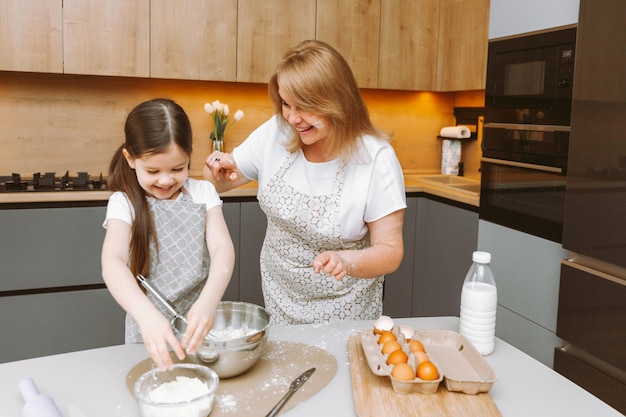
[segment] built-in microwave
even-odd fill
[[[487,74],[485,96],[485,123],[498,123],[570,126],[576,35],[576,27],[568,27],[563,29],[541,32],[515,37],[496,39],[489,42],[488,51]]]

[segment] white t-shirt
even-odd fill
[[[188,178],[183,187],[183,192],[192,197],[192,201],[197,204],[205,203],[207,211],[214,207],[222,204],[222,201],[213,184],[207,181]],[[134,210],[125,193],[118,191],[112,194],[109,198],[107,206],[106,218],[102,226],[106,229],[108,219],[112,218],[122,220],[131,225],[134,218]],[[177,198],[181,198],[182,194],[181,192]]]
[[[366,222],[375,221],[398,210],[406,208],[406,199],[402,169],[392,146],[386,141],[370,136],[363,136],[360,140],[362,155],[358,162],[350,160],[346,166],[344,182],[340,205],[341,236],[344,240],[351,241],[361,239],[367,232]],[[247,179],[258,181],[258,198],[261,194],[264,186],[271,180],[290,153],[282,144],[288,140],[290,133],[281,128],[276,114],[258,128],[240,145],[234,149],[233,154],[238,167]],[[294,162],[285,176],[285,181],[301,192],[310,195],[331,194],[338,165],[338,160],[320,163],[308,162],[300,149]]]

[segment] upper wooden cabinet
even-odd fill
[[[485,83],[489,11],[489,0],[416,0],[412,1],[394,0],[382,0],[381,15],[380,48],[378,88],[436,91],[454,91],[484,89]]]
[[[380,15],[381,0],[317,0],[317,7],[316,38],[333,46],[345,57],[352,69],[359,86],[363,88],[378,88],[378,71]]]
[[[0,5],[0,70],[50,72],[78,74],[267,83],[274,68],[287,49],[306,39],[318,39],[333,45],[348,61],[361,88],[371,88],[431,91],[455,91],[484,89],[485,81],[489,12],[489,0],[264,0],[107,0],[1,0]]]
[[[236,79],[237,30],[237,0],[186,0],[182,1],[160,0],[151,0],[150,11],[150,53],[151,77],[199,80],[232,81]]]
[[[303,40],[315,38],[316,0],[273,0],[269,1],[247,0],[238,0],[237,69],[236,81],[264,83],[268,82],[270,76],[275,66],[282,58],[286,50]]]
[[[439,30],[437,69],[437,80],[436,91],[442,91],[478,90],[486,87],[486,68],[488,44],[489,0],[440,0],[441,8]]]
[[[62,9],[60,0],[21,0],[17,1],[0,1],[0,70],[13,71],[63,73],[62,14]]]
[[[423,90],[433,90],[436,84],[437,74],[437,55],[439,32],[440,0],[382,0],[379,63],[379,78],[378,87],[388,89]]]
[[[63,26],[64,72],[74,74],[150,77],[150,0],[63,0]]]

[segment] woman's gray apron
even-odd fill
[[[343,188],[345,165],[340,163],[330,195],[309,195],[301,193],[285,182],[284,176],[298,153],[292,153],[284,162],[277,173],[264,188],[259,198],[260,205],[267,216],[268,226],[261,254],[261,273],[265,306],[270,313],[273,323],[284,324],[319,323],[340,320],[377,319],[382,313],[382,295],[383,277],[368,279],[356,279],[349,276],[340,281],[326,274],[315,274],[312,265],[314,258],[322,252],[364,248],[369,246],[369,236],[347,246],[341,239],[340,228],[340,201]]]
[[[195,204],[190,196],[184,193],[176,200],[163,200],[147,198],[155,224],[158,242],[158,254],[154,242],[150,242],[151,265],[147,279],[164,294],[166,298],[173,302],[181,313],[185,314],[197,298],[205,283],[208,275],[210,261],[205,239],[206,215],[206,204]],[[137,323],[127,313],[126,318],[126,343],[137,343],[142,342],[141,332]],[[167,318],[171,318],[170,314],[155,301],[150,294],[148,296]]]

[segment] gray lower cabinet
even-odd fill
[[[234,271],[231,281],[223,299],[231,301],[242,301],[264,306],[262,290],[259,259],[267,225],[267,220],[257,201],[252,199],[240,201],[224,199],[224,212],[226,220],[235,248],[236,257]]]
[[[74,207],[52,208],[36,208],[6,209],[0,210],[0,309],[0,332],[3,342],[0,351],[0,362],[13,361],[32,357],[124,343],[124,313],[105,288],[101,277],[100,254],[104,233],[102,226],[106,207]]]
[[[394,273],[385,275],[383,301],[383,314],[388,316],[397,318],[402,317],[410,317],[412,313],[412,309],[414,266],[416,239],[416,225],[418,218],[418,198],[414,197],[407,197],[407,208],[405,211],[403,227],[404,256],[399,268]]]
[[[444,200],[440,201],[429,198],[421,198],[418,207],[418,220],[416,224],[416,243],[414,265],[412,316],[459,316],[461,288],[466,274],[471,264],[472,254],[476,249],[478,234],[478,212],[469,207],[466,208]]]
[[[478,214],[475,208],[462,206],[446,200],[437,200],[419,195],[408,195],[407,200],[407,208],[404,221],[404,241],[405,249],[404,258],[398,270],[385,278],[385,293],[383,313],[392,317],[429,316],[458,316],[459,312],[461,286],[471,262],[472,251],[476,250],[478,233]]]

